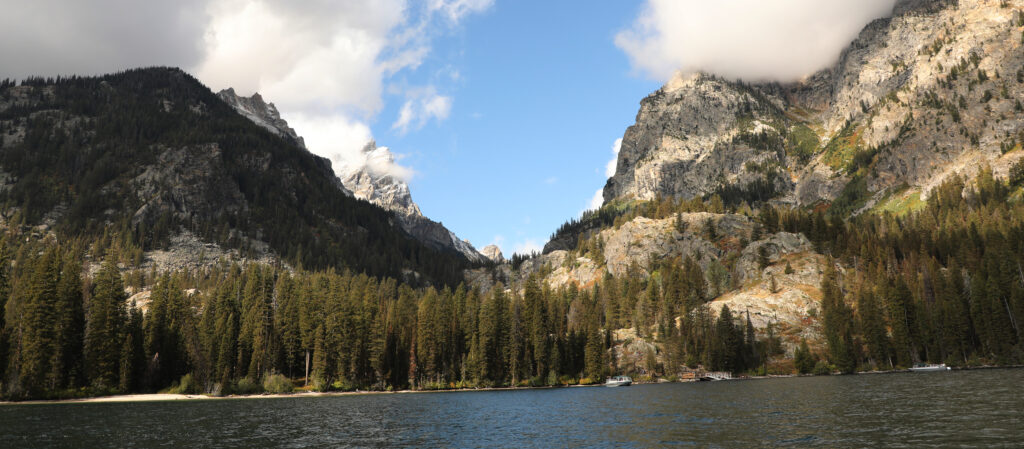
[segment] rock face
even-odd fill
[[[481,249],[480,252],[481,254],[491,261],[498,264],[504,263],[505,259],[499,247],[495,245],[488,245]]]
[[[221,170],[223,154],[216,142],[210,144],[175,148],[167,147],[155,149],[159,155],[155,163],[145,167],[142,172],[132,180],[134,191],[142,205],[133,212],[133,224],[148,221],[153,223],[160,214],[171,213],[181,220],[206,220],[239,213],[248,207],[245,197],[228,173]]]
[[[792,254],[813,252],[814,248],[810,241],[803,235],[784,232],[780,232],[765,239],[754,242],[747,246],[742,252],[736,264],[736,271],[740,284],[761,278],[762,270],[760,256],[765,256],[764,262],[771,264],[777,263],[786,256]]]
[[[579,288],[590,288],[608,274],[618,277],[630,274],[630,270],[637,269],[644,276],[649,269],[649,261],[692,258],[705,272],[717,272],[719,277],[708,276],[708,292],[722,293],[729,277],[740,275],[727,273],[720,261],[727,249],[740,249],[740,241],[750,236],[755,224],[746,216],[734,214],[716,214],[700,212],[679,214],[681,225],[677,225],[675,218],[656,220],[638,216],[616,228],[607,228],[594,235],[590,240],[602,242],[603,250],[598,253],[589,250],[585,255],[563,250],[555,250],[526,260],[514,270],[507,262],[492,269],[475,269],[466,271],[466,278],[470,284],[487,290],[498,282],[515,289],[531,274],[540,273],[543,281],[553,288],[572,284]]]
[[[419,208],[413,200],[407,183],[386,171],[394,164],[394,156],[387,147],[378,147],[374,141],[370,141],[362,150],[364,161],[359,164],[353,164],[339,167],[338,173],[344,185],[350,189],[357,198],[363,199],[404,216],[422,216]]]
[[[614,227],[603,229],[590,236],[588,246],[600,241],[601,251],[589,250],[582,254],[577,251],[555,250],[524,261],[515,269],[508,263],[465,271],[467,284],[486,291],[499,285],[520,292],[528,276],[535,275],[552,289],[570,285],[580,289],[591,289],[607,277],[647,276],[654,267],[648,266],[651,261],[693,259],[703,270],[709,296],[714,299],[707,305],[712,316],[717,316],[724,305],[744,318],[749,314],[753,326],[763,332],[770,326],[790,353],[804,337],[813,342],[821,340],[819,317],[821,296],[820,283],[829,259],[815,252],[813,244],[802,234],[782,232],[766,235],[762,239],[747,243],[754,233],[756,224],[744,214],[681,213],[678,218],[654,219],[638,217]],[[622,369],[636,370],[655,346],[636,335],[636,329],[615,330],[613,351]]]
[[[1019,144],[1024,140],[1024,115],[1019,106],[1024,90],[1021,12],[1024,1],[966,0],[952,1],[900,1],[892,17],[871,22],[831,67],[793,84],[743,84],[703,74],[680,75],[643,100],[635,124],[625,132],[616,171],[604,188],[605,203],[617,198],[652,199],[659,195],[689,198],[723,191],[725,187],[770,190],[776,201],[802,205],[832,201],[842,194],[851,213],[870,206],[887,193],[907,188],[923,194],[953,174],[973,175],[983,164],[991,164],[997,174],[1005,174],[1011,164],[1024,155]]]
[[[604,260],[609,272],[616,276],[625,275],[634,263],[645,269],[649,259],[659,260],[690,257],[704,268],[722,255],[723,251],[707,239],[718,240],[703,234],[705,224],[710,223],[714,226],[715,232],[724,235],[749,234],[752,224],[744,216],[703,213],[681,214],[683,220],[687,223],[686,231],[680,232],[675,229],[674,219],[655,220],[639,217],[623,225],[617,229],[608,229],[601,232],[600,236],[604,243]]]
[[[385,147],[378,147],[372,140],[363,149],[361,163],[338,167],[337,186],[345,193],[370,202],[395,213],[402,228],[413,237],[435,249],[456,251],[473,262],[483,262],[486,258],[476,251],[468,241],[462,240],[442,225],[423,216],[417,204],[413,201],[407,184],[387,170],[394,165],[394,155]],[[281,117],[273,103],[266,103],[258,93],[250,97],[239,97],[232,88],[218,92],[217,96],[242,115],[263,128],[305,149],[304,141]]]
[[[237,112],[259,126],[307,151],[303,138],[296,133],[280,115],[274,103],[266,103],[257,92],[250,97],[245,97],[237,95],[233,88],[228,88],[217,93],[217,97],[229,105]],[[331,170],[331,163],[328,159],[314,155],[321,167]],[[340,179],[333,183],[336,187],[348,196],[353,196],[351,192],[344,186]]]
[[[265,129],[294,143],[300,147],[305,148],[304,140],[281,118],[276,106],[272,103],[266,103],[258,93],[254,93],[251,97],[238,96],[232,87],[216,93],[218,97],[231,106],[239,113]]]
[[[764,329],[770,325],[776,326],[776,335],[782,336],[790,351],[799,344],[801,338],[816,341],[820,339],[820,328],[819,324],[821,295],[820,284],[827,262],[825,257],[815,253],[801,252],[786,255],[762,270],[758,270],[758,277],[751,279],[740,288],[720,296],[708,304],[713,315],[719,314],[722,307],[727,305],[733,313],[748,314],[755,328]]]
[[[67,229],[81,236],[85,244],[105,238],[110,225],[138,233],[145,254],[133,251],[130,266],[165,270],[211,266],[221,260],[267,260],[292,264],[299,263],[310,269],[344,266],[376,276],[428,283],[452,283],[451,266],[468,266],[463,258],[437,251],[410,238],[391,212],[354,198],[345,190],[328,160],[309,153],[272,107],[258,97],[225,99],[231,91],[216,95],[187,73],[174,68],[149,68],[98,77],[30,81],[17,86],[0,82],[0,154],[0,196],[6,204],[0,222],[9,229],[11,215],[25,217],[14,231],[35,238],[62,237]]]
[[[394,162],[394,155],[385,147],[378,147],[373,140],[361,150],[364,158],[362,163],[341,167],[339,171],[343,184],[351,190],[356,198],[363,199],[396,213],[400,224],[410,235],[435,249],[456,251],[472,262],[479,263],[486,261],[486,257],[478,252],[468,241],[460,239],[440,223],[423,216],[417,204],[413,201],[408,185],[389,171]]]
[[[780,113],[780,99],[766,97],[758,91],[702,74],[678,76],[661,89],[643,100],[635,124],[628,128],[623,138],[615,172],[604,188],[605,202],[623,197],[650,200],[659,195],[690,198],[710,193],[723,183],[746,183],[762,177],[756,170],[747,170],[747,162],[777,165],[781,162],[777,152],[756,144],[750,136],[769,135],[776,140],[782,131],[774,126]]]

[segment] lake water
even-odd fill
[[[0,448],[63,447],[398,447],[649,447],[687,445],[706,447],[774,447],[779,446],[876,447],[966,446],[973,447],[1024,447],[1024,369],[991,370],[772,379],[724,382],[642,385],[620,388],[560,388],[556,389],[201,401],[0,405]]]

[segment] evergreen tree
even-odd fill
[[[126,297],[120,273],[112,257],[107,257],[95,279],[87,316],[85,336],[85,359],[86,371],[91,384],[102,390],[115,388],[119,385],[122,354],[125,338],[125,330],[127,318],[127,312],[125,303]]]
[[[57,385],[62,388],[72,388],[85,384],[82,353],[84,342],[85,320],[83,305],[81,266],[73,257],[67,257],[63,262],[57,286],[57,302],[55,310],[57,320],[56,333],[58,344],[58,355],[55,360],[53,377],[57,380]]]
[[[8,238],[5,236],[0,239],[0,384],[3,384],[7,379],[6,375],[8,364],[10,335],[6,312],[10,297],[10,255],[8,247]],[[0,394],[3,394],[2,388],[0,388]]]
[[[35,260],[24,304],[24,314],[20,329],[19,348],[17,352],[19,369],[17,373],[20,386],[27,395],[36,396],[48,390],[52,391],[61,386],[61,373],[54,369],[60,357],[60,344],[54,324],[56,320],[58,269],[56,251],[51,249]]]
[[[149,362],[146,371],[148,389],[157,390],[167,386],[189,371],[189,364],[184,339],[186,328],[188,311],[183,292],[176,280],[165,274],[157,282],[151,291],[149,308],[144,323],[144,354]]]
[[[861,290],[857,295],[858,301],[857,309],[861,332],[866,340],[869,356],[876,367],[885,366],[892,368],[892,364],[889,355],[889,343],[884,316],[874,293]]]
[[[133,301],[127,312],[128,318],[124,326],[119,365],[119,390],[128,392],[137,390],[145,362],[143,321],[142,312],[138,309]]]
[[[800,374],[808,374],[812,372],[816,363],[805,339],[801,339],[801,343],[794,353],[794,363],[797,370]]]
[[[852,373],[856,368],[857,362],[851,327],[852,323],[852,311],[846,304],[843,294],[838,284],[837,274],[834,265],[830,263],[826,269],[821,288],[823,293],[822,306],[822,312],[824,320],[824,331],[829,350],[830,361],[843,373]]]

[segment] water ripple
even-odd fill
[[[519,448],[584,447],[633,448],[689,446],[712,447],[764,447],[787,446],[838,447],[918,447],[931,445],[969,447],[1015,446],[1024,440],[1024,369],[935,373],[777,379],[707,383],[640,385],[627,388],[582,388],[300,398],[142,403],[105,403],[0,405],[0,447],[22,448],[49,447],[183,448],[188,447],[515,447]]]

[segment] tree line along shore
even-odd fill
[[[660,355],[643,368],[645,375],[670,379],[689,366],[749,375],[844,372],[897,369],[923,361],[961,366],[1016,364],[1023,360],[1019,324],[1024,315],[1024,213],[1019,180],[1000,181],[985,169],[975,180],[952,179],[932,191],[923,209],[905,215],[867,214],[845,220],[812,210],[762,206],[754,212],[738,204],[731,211],[747,211],[769,232],[784,230],[805,235],[833,261],[822,279],[821,342],[794,342],[792,356],[771,329],[756,330],[744,316],[723,308],[719,314],[709,313],[706,273],[689,258],[655,261],[647,273],[606,277],[594,286],[551,288],[531,275],[520,288],[420,287],[346,270],[304,270],[272,265],[219,263],[203,270],[158,273],[125,267],[133,233],[110,232],[97,241],[29,239],[10,228],[0,245],[0,296],[4,301],[0,347],[3,398],[16,400],[66,398],[144,392],[222,395],[302,391],[423,390],[484,387],[592,384],[620,371],[609,349],[615,345],[610,330],[628,328],[656,343]],[[651,202],[628,212],[634,215],[663,216],[721,206],[713,200]],[[151,290],[146,308],[129,302],[125,287]],[[84,273],[82,266],[103,259],[95,274]],[[599,244],[581,242],[581,251],[600,251]]]

